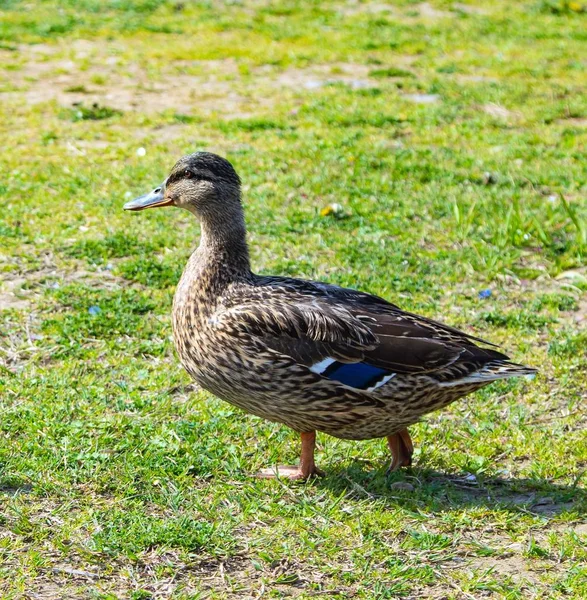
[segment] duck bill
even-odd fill
[[[134,211],[138,211],[150,208],[168,206],[172,204],[172,200],[165,198],[165,183],[150,192],[124,204],[124,210]]]

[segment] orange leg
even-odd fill
[[[323,476],[324,472],[315,466],[314,457],[316,435],[315,431],[309,432],[301,433],[301,439],[302,445],[300,463],[298,467],[292,466],[279,466],[275,468],[264,469],[257,475],[262,478],[273,478],[278,477],[293,480],[306,480],[313,476]]]
[[[412,462],[413,446],[411,438],[407,429],[405,429],[397,433],[387,437],[389,447],[392,453],[392,460],[388,470],[389,473],[393,472],[404,466],[410,466]]]

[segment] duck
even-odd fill
[[[404,310],[382,298],[369,293],[322,282],[275,275],[256,274],[251,270],[240,179],[231,162],[216,154],[201,151],[181,157],[161,185],[124,205],[128,212],[175,205],[190,212],[199,220],[201,231],[198,247],[191,255],[175,290],[172,311],[173,338],[179,360],[191,378],[202,388],[221,399],[257,417],[285,425],[301,435],[300,464],[263,469],[258,476],[302,480],[325,474],[315,463],[316,431],[347,440],[386,438],[392,456],[388,472],[411,465],[414,448],[408,428],[429,414],[495,381],[512,377],[535,375],[536,369],[512,362],[496,345],[453,327]]]

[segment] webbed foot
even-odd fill
[[[305,481],[312,477],[320,476],[324,476],[324,472],[315,465],[314,458],[315,445],[316,435],[314,431],[301,433],[301,439],[302,445],[300,462],[299,466],[281,466],[261,470],[257,476],[261,478],[285,478],[293,481],[298,480]]]
[[[278,478],[287,479],[291,481],[305,481],[313,477],[321,477],[325,475],[324,471],[314,466],[312,470],[308,469],[304,469],[300,466],[289,466],[282,465],[271,468],[263,469],[257,473],[257,477],[265,479],[269,479]]]

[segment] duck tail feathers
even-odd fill
[[[487,363],[480,369],[464,377],[440,383],[441,387],[450,387],[477,383],[482,385],[496,380],[522,376],[532,380],[537,373],[537,369],[508,361],[495,360]]]
[[[491,378],[499,379],[506,378],[524,376],[533,379],[537,372],[536,368],[527,366],[509,361],[495,361],[487,364],[480,372],[485,374]]]

